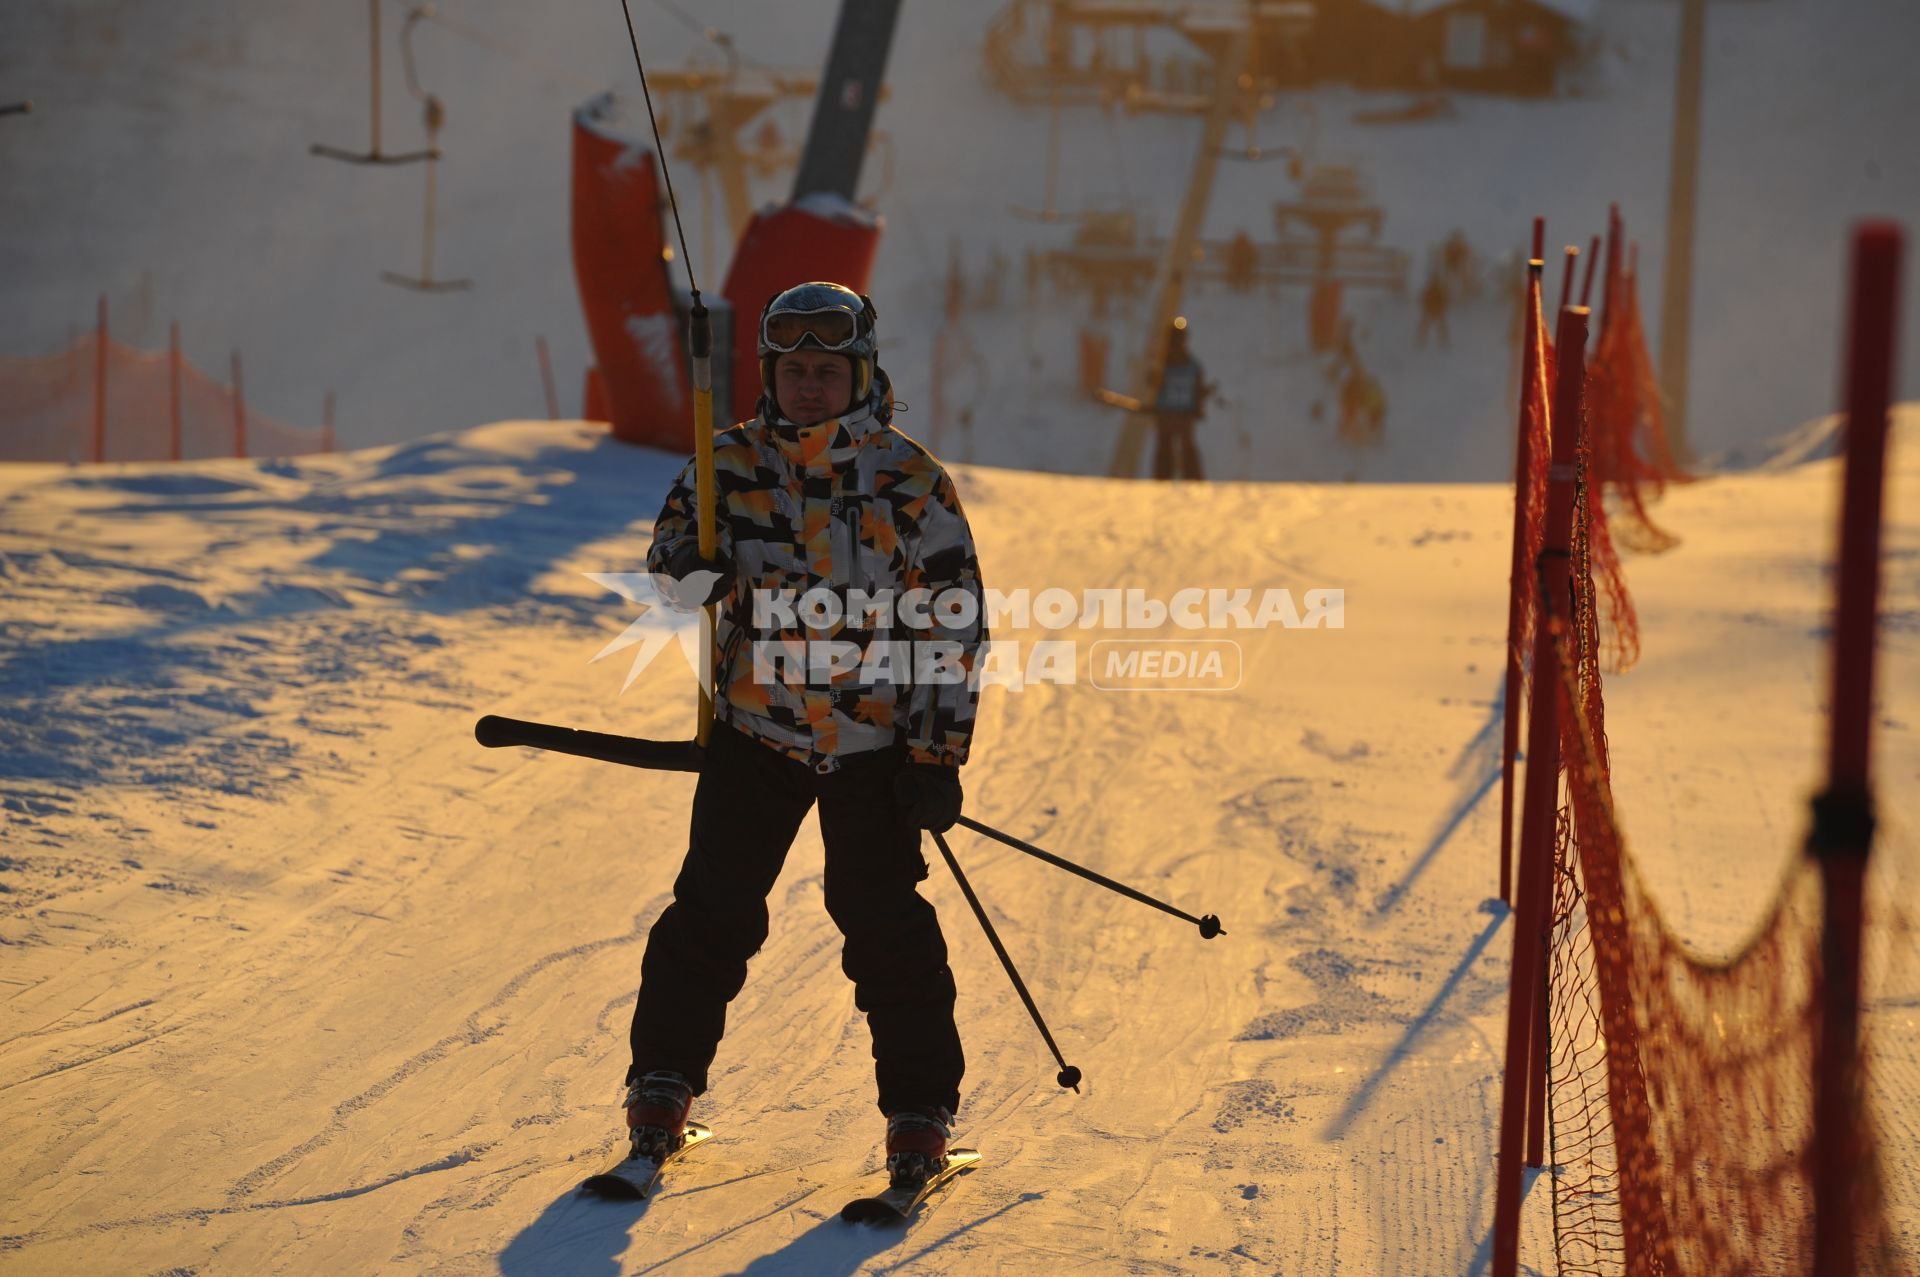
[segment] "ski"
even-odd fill
[[[842,1210],[841,1217],[846,1222],[879,1225],[903,1224],[908,1221],[923,1202],[935,1191],[956,1177],[967,1172],[981,1160],[981,1153],[972,1149],[954,1149],[949,1152],[944,1166],[921,1183],[902,1187],[890,1187],[875,1195],[850,1201]]]
[[[1094,397],[1104,405],[1136,413],[1145,411],[1146,407],[1141,400],[1107,388],[1099,388],[1094,391]]]
[[[692,1149],[712,1138],[713,1130],[697,1122],[688,1122],[683,1141],[679,1148],[658,1161],[648,1157],[626,1156],[601,1173],[589,1177],[579,1186],[584,1193],[611,1200],[640,1201],[648,1197],[663,1170]]]

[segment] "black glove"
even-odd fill
[[[693,573],[703,571],[717,573],[717,578],[703,597],[698,597],[695,591],[688,589],[682,598],[690,608],[716,603],[727,596],[733,585],[735,570],[733,562],[717,549],[714,559],[704,558],[700,553],[697,540],[689,542],[671,555],[666,562],[666,573],[677,582],[684,581]]]
[[[962,811],[963,793],[958,766],[909,763],[896,776],[894,783],[895,796],[908,818],[916,827],[943,833],[955,824]]]

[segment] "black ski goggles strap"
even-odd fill
[[[845,309],[836,307],[817,311],[779,311],[768,314],[763,320],[761,337],[764,345],[770,352],[789,353],[799,349],[811,339],[811,344],[828,352],[844,350],[859,339],[859,316]]]

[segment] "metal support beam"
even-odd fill
[[[1663,278],[1659,369],[1667,435],[1675,460],[1683,465],[1693,458],[1688,435],[1689,347],[1700,123],[1707,0],[1681,0],[1681,21],[1670,164],[1667,228]]]
[[[854,201],[901,0],[844,0],[791,198],[796,202],[808,194],[826,192]]]

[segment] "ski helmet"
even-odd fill
[[[847,357],[853,369],[853,404],[864,402],[876,384],[877,360],[876,310],[868,297],[837,283],[818,281],[796,285],[772,296],[760,316],[757,349],[761,365],[763,390],[769,403],[776,403],[774,369],[779,355],[810,348]]]

